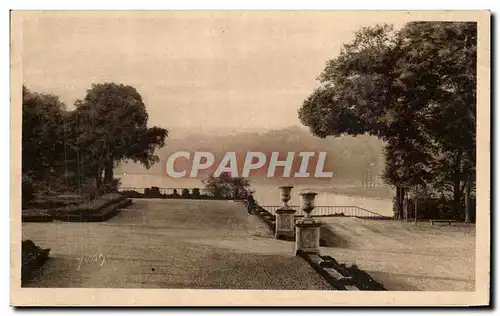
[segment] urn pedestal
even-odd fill
[[[276,239],[293,240],[295,232],[295,215],[296,211],[292,209],[282,209],[284,208],[276,210],[275,237]]]
[[[278,239],[293,240],[295,231],[295,215],[296,211],[287,205],[288,202],[291,198],[291,191],[294,186],[280,186],[281,194],[281,200],[283,201],[283,205],[280,209],[276,210],[275,233],[275,238]]]
[[[310,253],[314,253],[319,255],[320,239],[320,226],[323,224],[311,217],[311,212],[315,209],[314,200],[317,193],[313,192],[305,192],[301,193],[302,201],[302,209],[306,215],[305,214],[304,218],[296,222],[295,251],[296,256],[298,251],[302,251]]]
[[[313,253],[319,255],[320,239],[320,227],[323,223],[313,220],[300,220],[294,225],[296,226],[295,247],[295,252],[296,256],[299,250],[304,252]]]

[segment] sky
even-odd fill
[[[115,82],[134,86],[143,97],[150,118],[148,123],[170,129],[187,128],[196,131],[215,129],[244,130],[275,129],[300,125],[297,112],[303,101],[319,84],[316,79],[325,67],[326,62],[339,54],[342,44],[351,41],[356,30],[363,26],[389,22],[400,28],[409,18],[402,13],[389,19],[381,14],[354,12],[232,12],[163,12],[46,12],[27,15],[23,27],[23,83],[33,91],[57,94],[70,108],[75,100],[83,97],[92,83]]]

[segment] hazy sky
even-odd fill
[[[134,86],[144,98],[150,118],[150,123],[173,129],[182,125],[195,130],[223,127],[237,129],[278,128],[300,124],[296,113],[305,97],[318,85],[316,78],[324,68],[325,62],[339,53],[342,44],[351,40],[354,32],[362,26],[390,22],[399,27],[407,20],[405,14],[390,20],[374,13],[304,12],[217,12],[169,12],[141,13],[110,12],[106,13],[45,13],[25,19],[23,38],[23,66],[24,82],[32,91],[57,93],[66,104],[71,105],[78,98],[82,98],[92,83],[110,81]]]

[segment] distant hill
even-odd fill
[[[166,146],[157,152],[161,161],[148,170],[141,165],[130,163],[122,164],[116,168],[116,173],[165,175],[165,162],[172,153],[179,151],[193,152],[198,151],[205,151],[213,153],[216,157],[216,162],[220,161],[226,152],[236,152],[239,158],[238,165],[241,170],[246,152],[255,151],[266,153],[269,160],[271,152],[280,152],[280,159],[285,158],[287,152],[311,152],[327,152],[326,171],[332,171],[336,179],[359,179],[363,170],[367,168],[370,163],[374,164],[373,168],[379,174],[383,167],[382,142],[374,137],[366,136],[353,137],[349,136],[343,136],[338,138],[330,137],[323,139],[314,136],[308,130],[298,126],[293,126],[288,128],[263,131],[248,131],[212,130],[208,131],[198,130],[172,129],[168,138]],[[263,180],[267,172],[267,163],[264,168],[251,172],[250,178]],[[288,179],[287,182],[310,182],[312,179]],[[298,171],[301,158],[297,157],[292,172]],[[214,171],[215,167],[199,174],[204,178]],[[309,171],[314,172],[315,160],[311,159]],[[315,179],[315,181],[331,181],[331,179]],[[281,174],[283,169],[277,168],[277,174]],[[188,163],[181,166],[191,168]]]

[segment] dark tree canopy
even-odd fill
[[[93,187],[100,187],[104,184],[110,185],[116,182],[113,178],[113,167],[124,160],[131,160],[142,163],[147,169],[160,160],[155,154],[156,150],[164,146],[168,131],[159,127],[148,127],[148,115],[142,97],[134,87],[112,83],[103,84],[93,84],[83,99],[75,102],[75,111],[66,111],[65,106],[56,96],[31,92],[23,86],[23,177],[33,182],[49,183],[54,187],[55,181],[66,190],[81,188],[90,182]]]
[[[157,127],[147,128],[148,115],[141,96],[134,87],[111,83],[93,84],[87,93],[84,99],[76,102],[77,128],[79,132],[78,140],[80,147],[90,152],[90,156],[99,157],[95,161],[98,177],[104,169],[104,182],[107,183],[113,180],[113,169],[115,164],[127,159],[142,163],[147,168],[160,160],[154,153],[156,149],[163,147],[168,133],[165,129]]]
[[[32,181],[38,182],[49,177],[62,168],[64,157],[64,143],[61,134],[63,134],[65,105],[55,95],[35,93],[23,86],[22,121],[22,172],[24,176]]]
[[[456,22],[416,22],[405,25],[399,32],[387,25],[363,28],[357,32],[353,41],[344,45],[339,56],[327,62],[325,70],[319,77],[322,85],[305,100],[298,114],[302,123],[310,128],[312,133],[320,137],[346,135],[360,135],[366,133],[377,136],[386,142],[385,154],[386,158],[385,178],[388,183],[397,186],[429,186],[438,191],[452,191],[458,204],[463,187],[475,183],[475,171],[476,69],[476,46],[477,38],[476,23]]]

